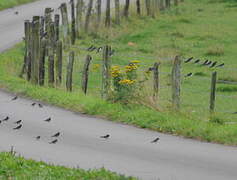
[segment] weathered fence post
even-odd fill
[[[111,52],[111,47],[107,45],[103,48],[103,52],[102,67],[102,94],[101,94],[103,99],[107,99],[108,97],[110,86],[110,75],[111,65],[109,53]]]
[[[61,85],[62,79],[62,57],[63,59],[62,54],[62,40],[61,42],[60,40],[56,42],[56,63],[55,61],[56,69],[56,84],[57,86]]]
[[[47,41],[44,37],[42,40],[41,38],[40,49],[40,53],[39,68],[39,85],[42,86],[44,85],[45,73],[45,63],[46,49]]]
[[[71,42],[73,46],[75,44],[76,36],[76,27],[75,12],[75,7],[74,0],[70,0],[71,6]]]
[[[167,9],[170,8],[170,0],[165,0],[165,5]]]
[[[129,10],[130,0],[126,0],[125,2],[124,11],[123,15],[127,18],[128,18],[129,12]]]
[[[101,21],[101,0],[97,0],[97,4],[96,9],[97,17],[96,28],[98,29],[100,25]]]
[[[32,83],[37,84],[38,84],[39,78],[39,66],[40,50],[39,52],[40,44],[40,17],[38,16],[34,16],[33,19],[32,26],[33,26],[32,30],[33,40],[32,51],[33,49],[32,56],[31,75],[31,79]]]
[[[79,38],[81,29],[82,29],[82,22],[83,6],[83,0],[77,0],[76,9],[76,34],[77,38]]]
[[[120,23],[120,1],[119,0],[115,0],[115,23],[119,25]]]
[[[137,14],[140,15],[141,15],[141,9],[140,4],[140,0],[136,0]]]
[[[154,90],[153,95],[153,100],[156,101],[158,97],[159,89],[159,65],[161,64],[156,62],[153,67],[153,92]]]
[[[111,21],[110,17],[111,19],[110,14],[110,0],[106,0],[106,12],[105,23],[105,27],[109,27],[110,26],[110,22]]]
[[[181,60],[179,56],[176,56],[174,62],[172,70],[172,82],[171,80],[172,86],[172,101],[174,109],[177,110],[180,108],[180,94],[181,78]]]
[[[215,100],[216,94],[215,96],[216,92],[216,86],[217,76],[217,72],[213,72],[212,75],[211,81],[211,85],[210,100],[210,112],[213,113],[215,108]]]
[[[70,37],[69,24],[68,16],[67,7],[66,3],[62,3],[60,7],[62,19],[62,27],[63,37],[63,41],[65,45],[65,47],[70,44],[70,40],[69,37]]]
[[[45,20],[44,16],[41,16],[40,19],[40,37],[43,38],[44,36],[45,28],[44,30],[45,26]]]
[[[55,80],[54,75],[54,58],[55,42],[55,30],[54,28],[55,26],[53,22],[51,22],[50,25],[49,37],[48,44],[48,83],[50,87],[53,87],[54,85]]]
[[[147,14],[147,16],[150,16],[151,14],[151,0],[146,0],[145,2]]]
[[[54,20],[55,22],[54,21],[55,25],[55,42],[57,42],[58,41],[60,36],[59,34],[60,30],[59,32],[60,19],[60,15],[59,14],[55,14]]]
[[[164,0],[159,0],[159,10],[162,11],[165,9],[164,2]]]
[[[91,13],[93,5],[93,0],[89,0],[88,7],[86,15],[85,24],[85,32],[88,33],[88,31],[90,20]]]
[[[179,1],[178,0],[174,0],[174,5],[177,6],[178,6]]]
[[[71,93],[72,89],[72,78],[73,70],[74,58],[75,54],[74,51],[71,51],[69,54],[69,59],[67,67],[67,71],[66,82],[66,87],[67,91],[70,91]]]
[[[90,63],[92,59],[93,58],[89,55],[86,56],[86,57],[84,66],[82,74],[82,89],[85,94],[87,93],[88,82],[89,68]]]
[[[28,25],[27,26],[28,32],[27,31],[28,36],[26,38],[28,42],[27,45],[27,52],[28,50],[27,57],[28,55],[27,62],[27,81],[30,81],[31,79],[32,61],[32,54],[33,50],[32,49],[33,41],[32,32],[33,24],[34,23],[30,22],[26,24]]]

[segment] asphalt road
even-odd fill
[[[58,108],[45,105],[41,109],[36,103],[35,107],[30,104],[34,101],[20,98],[14,101],[11,100],[13,95],[0,91],[0,119],[4,119],[8,115],[10,119],[0,124],[0,150],[5,151],[9,151],[12,145],[17,153],[23,155],[24,157],[72,167],[79,167],[87,169],[92,168],[101,168],[101,167],[124,174],[138,177],[142,179],[155,180],[237,180],[237,148],[214,144],[196,141],[136,128],[78,114]],[[29,18],[33,15],[41,14],[45,6],[56,7],[65,0],[45,0],[35,3],[26,5],[0,12],[0,51],[6,50],[20,40],[23,35],[23,21]],[[61,132],[57,144],[49,144],[50,141],[55,140],[51,136],[57,132]],[[12,129],[17,126],[14,122],[18,120],[22,120],[23,127],[17,131]],[[159,136],[161,140],[155,144],[149,142]],[[99,137],[106,134],[112,135],[109,139],[103,139]],[[49,122],[44,122],[49,116],[52,120]],[[34,138],[39,135],[42,137],[39,141]],[[19,15],[14,14],[15,11],[19,11]]]

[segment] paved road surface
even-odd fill
[[[12,145],[17,152],[26,157],[53,163],[74,167],[78,166],[82,168],[98,168],[102,167],[123,174],[136,176],[142,179],[155,180],[237,180],[237,148],[200,142],[141,129],[135,128],[130,126],[113,123],[105,120],[88,117],[58,108],[44,105],[43,109],[37,106],[31,106],[32,101],[20,98],[14,101],[10,101],[13,96],[4,92],[0,92],[0,120],[9,115],[9,121],[0,124],[0,150],[9,150]],[[45,0],[0,12],[0,51],[4,50],[20,40],[22,36],[22,25],[24,20],[38,13],[42,13],[42,8],[49,6],[56,6],[64,0]],[[50,136],[59,131],[61,135],[57,144],[48,144],[52,139]],[[23,127],[19,130],[12,130],[16,125],[12,122],[23,119]],[[111,138],[106,140],[100,138],[100,135],[111,134]],[[149,142],[159,136],[160,140],[156,145]],[[48,123],[42,120],[52,117],[52,121]],[[39,135],[43,137],[38,141],[34,138]],[[19,10],[19,16],[13,14],[15,10]]]

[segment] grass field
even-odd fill
[[[237,90],[236,85],[217,84],[216,114],[210,118],[209,111],[210,78],[213,71],[218,71],[218,79],[233,81],[237,81],[236,45],[237,29],[236,19],[237,1],[188,0],[177,9],[174,8],[166,12],[161,14],[155,19],[144,17],[138,18],[134,16],[129,19],[128,22],[124,22],[122,26],[113,28],[107,32],[110,36],[105,36],[104,30],[101,34],[82,38],[73,49],[77,51],[73,79],[73,87],[74,91],[71,93],[65,92],[65,87],[63,86],[56,89],[34,86],[17,77],[20,71],[24,53],[23,44],[18,45],[13,49],[0,55],[0,86],[15,92],[75,111],[78,111],[89,114],[104,117],[111,120],[134,125],[140,127],[202,140],[232,145],[237,145],[237,115],[233,113],[237,111]],[[88,96],[84,96],[80,89],[80,85],[81,81],[80,76],[86,53],[85,49],[91,45],[100,46],[107,44],[111,44],[116,54],[112,57],[113,64],[122,66],[126,65],[132,60],[137,60],[141,61],[139,69],[140,75],[157,61],[161,62],[160,70],[161,72],[161,84],[158,107],[151,101],[152,89],[151,79],[147,82],[142,97],[137,97],[138,103],[126,105],[116,103],[106,102],[100,99],[101,75],[100,68],[96,70],[96,64],[101,64],[101,54],[95,52],[91,53],[93,57],[89,80]],[[170,102],[171,96],[171,88],[169,83],[172,61],[177,54],[181,54],[184,59],[192,56],[203,61],[207,59],[218,62],[218,64],[225,63],[225,66],[221,68],[212,68],[191,62],[182,65],[181,111],[178,113],[172,111]],[[186,78],[184,76],[191,71],[194,76]],[[65,73],[67,58],[68,54],[64,54],[65,57],[64,70]]]
[[[125,176],[110,172],[104,169],[92,170],[88,170],[88,171],[76,168],[71,169],[66,167],[49,165],[45,163],[41,162],[37,162],[32,160],[26,160],[21,157],[14,156],[9,153],[0,153],[0,160],[1,164],[0,169],[0,179],[39,179],[62,180],[66,180],[64,179],[73,180],[135,180],[136,178],[129,177],[125,177]]]
[[[3,10],[4,9],[13,7],[19,5],[26,3],[32,2],[33,1],[37,1],[35,0],[1,0],[0,3],[0,10]]]

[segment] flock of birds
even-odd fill
[[[202,63],[200,59],[194,60],[194,57],[191,57],[189,58],[183,62],[185,63],[189,63],[193,62],[193,64],[200,64],[202,66],[206,66],[210,68],[217,68],[224,67],[225,64],[224,63],[218,64],[218,62],[216,61],[212,61],[206,60],[203,62]],[[185,77],[189,77],[193,75],[193,73],[189,72],[191,73],[186,74]]]
[[[55,139],[51,140],[53,141],[47,142],[50,144],[56,144],[58,142],[58,138],[61,134],[61,132],[58,132],[54,134],[50,137]],[[15,121],[14,124],[16,124],[16,127],[13,128],[13,130],[18,130],[22,128],[23,126],[23,121],[21,120],[17,120],[19,121]],[[6,122],[11,118],[8,116],[7,115],[4,119],[0,120],[0,124],[4,122]],[[107,135],[100,136],[100,138],[107,139],[109,139],[111,137],[110,134],[105,134]],[[31,105],[34,106],[38,104],[39,109],[40,108],[43,108],[43,105],[42,104],[33,102]],[[159,137],[155,138],[155,139],[150,142],[152,143],[156,143],[161,139]],[[43,121],[50,123],[48,122],[51,122],[52,119],[53,118],[49,117],[48,118]],[[18,96],[16,96],[10,100],[14,101],[18,99]],[[41,139],[41,135],[40,137],[39,135],[35,137],[36,140],[40,140]]]

